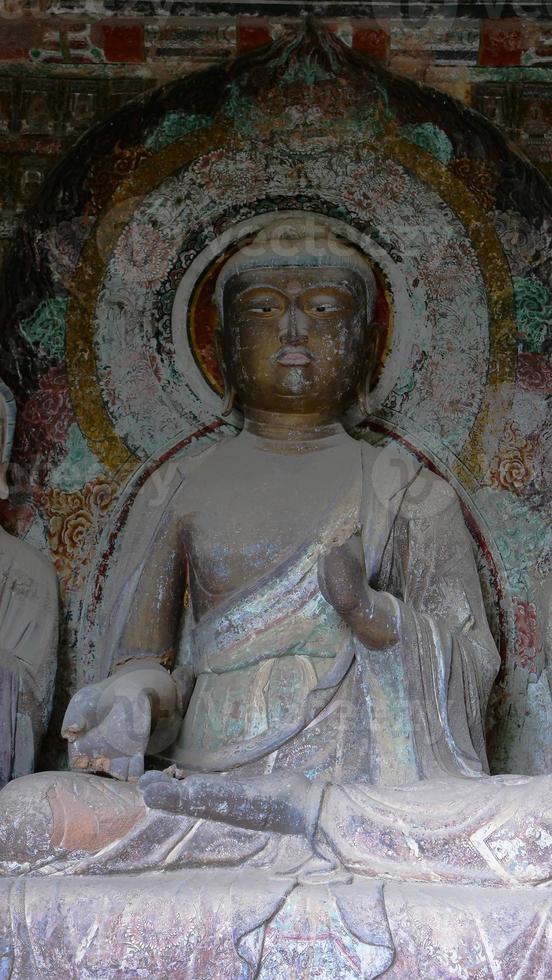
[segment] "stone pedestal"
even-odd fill
[[[483,889],[354,878],[297,882],[255,872],[189,870],[129,876],[34,877],[5,880],[0,885],[0,918],[3,940],[12,947],[12,980],[107,980],[139,978],[150,980],[245,980],[256,977],[266,980],[302,980],[307,977],[323,980],[367,980],[384,974],[388,980],[427,980],[437,978],[544,980],[552,974],[552,954],[550,908],[552,897],[548,889]],[[0,977],[9,977],[8,956],[0,957]]]

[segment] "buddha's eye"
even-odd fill
[[[282,312],[281,307],[267,304],[251,306],[246,309],[246,313],[255,317],[269,319],[280,316]]]
[[[283,311],[284,305],[279,296],[268,294],[263,291],[252,290],[244,297],[243,304],[243,308],[246,313],[256,315],[254,316],[269,317],[280,315]]]
[[[309,290],[304,294],[301,305],[305,313],[310,316],[316,318],[326,318],[333,317],[337,314],[342,313],[351,309],[353,297],[349,293],[338,287],[327,288],[322,289],[318,288]]]
[[[328,300],[307,301],[304,305],[304,310],[308,315],[318,317],[325,317],[333,315],[343,309],[343,305],[334,299]]]

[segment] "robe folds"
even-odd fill
[[[351,475],[350,486],[279,568],[217,607],[196,624],[191,610],[179,659],[192,666],[197,677],[194,695],[180,735],[168,756],[190,771],[223,771],[256,762],[253,772],[289,768],[332,782],[364,782],[394,786],[449,774],[473,776],[487,771],[483,714],[500,661],[486,619],[470,538],[454,490],[421,466],[415,478],[401,483],[402,470],[387,466],[382,478],[377,449],[359,443],[359,467]],[[376,651],[361,644],[319,592],[318,559],[334,545],[342,542],[355,532],[361,534],[370,585],[391,596],[398,622],[398,642],[391,648]]]
[[[42,554],[0,528],[0,788],[11,779],[33,772],[38,751],[49,720],[53,699],[58,637],[58,595],[57,580],[54,568]]]
[[[277,570],[223,603],[197,623],[190,613],[177,663],[192,665],[197,683],[179,736],[164,758],[189,771],[234,772],[252,777],[292,769],[326,785],[315,842],[146,810],[137,789],[85,774],[39,774],[28,787],[17,784],[27,803],[12,803],[23,814],[33,794],[43,799],[42,826],[49,841],[37,846],[36,870],[93,873],[205,865],[251,864],[294,873],[310,860],[328,867],[354,867],[356,873],[379,874],[381,870],[367,842],[380,832],[387,841],[399,835],[395,848],[400,876],[441,878],[440,857],[424,844],[419,810],[445,798],[450,779],[450,809],[444,803],[426,832],[457,840],[460,851],[482,826],[497,820],[504,801],[516,798],[515,776],[493,781],[487,774],[484,739],[484,712],[499,660],[486,620],[470,538],[455,494],[443,480],[423,469],[404,483],[400,466],[378,471],[379,451],[359,442],[357,466],[348,488]],[[318,584],[318,558],[354,533],[362,534],[369,583],[393,597],[399,635],[394,647],[376,651],[361,644],[321,594]],[[504,883],[496,858],[484,867],[478,849],[477,882]],[[75,850],[78,835],[72,827],[77,813],[89,815],[90,830],[85,849]],[[443,880],[471,881],[471,865],[460,862]],[[133,603],[140,598],[140,558],[136,563]],[[155,533],[141,549],[155,561]],[[382,873],[393,876],[393,858],[387,854]],[[413,833],[409,838],[410,799],[412,803]],[[415,786],[415,793],[400,793],[404,786]],[[466,823],[466,806],[475,817]]]

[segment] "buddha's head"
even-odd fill
[[[362,400],[367,378],[372,373],[377,337],[372,320],[376,291],[375,278],[367,262],[357,250],[334,233],[325,219],[306,214],[271,221],[254,239],[238,251],[225,263],[217,281],[215,297],[218,304],[221,326],[218,340],[227,398],[226,412],[235,400],[245,413],[256,411],[315,415],[326,420],[343,416],[355,401]]]
[[[12,447],[16,416],[16,405],[12,391],[0,380],[0,499],[7,499],[9,495],[7,476]]]

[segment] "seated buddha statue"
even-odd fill
[[[457,497],[449,484],[422,466],[406,476],[400,464],[379,470],[380,450],[348,434],[345,424],[357,406],[364,413],[377,342],[373,317],[376,283],[366,258],[322,219],[298,215],[274,220],[223,264],[215,291],[220,314],[219,355],[225,382],[225,412],[239,406],[244,420],[240,433],[204,450],[164,482],[163,500],[146,484],[136,504],[135,522],[117,559],[127,581],[113,603],[118,623],[112,675],[74,695],[63,723],[72,772],[39,773],[14,781],[0,793],[0,865],[5,875],[80,875],[222,867],[267,869],[284,877],[351,873],[362,878],[514,888],[545,883],[552,873],[552,783],[549,777],[490,776],[485,751],[484,712],[499,660],[486,618],[472,546]]]

